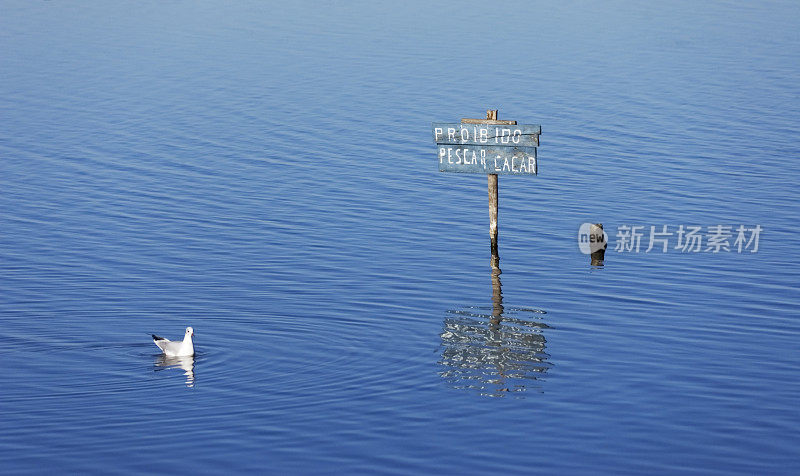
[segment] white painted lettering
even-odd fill
[[[481,128],[479,132],[480,132],[480,139],[479,139],[481,143],[485,143],[488,142],[488,129],[486,128]]]
[[[462,152],[462,149],[457,148],[455,151],[456,158],[456,164],[461,164],[462,162],[462,157],[460,153]]]
[[[465,128],[461,128],[460,132],[461,140],[464,141],[468,141],[469,139],[469,130]]]
[[[510,170],[509,163],[507,158],[504,159],[504,164],[502,169],[503,171]]]
[[[504,128],[501,133],[501,143],[505,144],[509,143],[511,133],[510,129]]]
[[[447,154],[446,148],[444,147],[440,147],[439,150],[439,154],[440,164],[443,163],[444,159],[444,158]]]
[[[455,142],[455,128],[448,128],[448,140]]]
[[[537,169],[536,168],[536,161],[535,157],[531,156],[528,157],[528,161],[529,171],[535,173],[536,173]]]
[[[484,169],[486,168],[486,151],[485,149],[481,149],[480,153],[480,157],[481,163]]]
[[[451,152],[452,154],[452,148],[447,148],[447,154],[448,162],[449,164],[453,164],[452,157]]]
[[[437,143],[442,135],[443,137],[443,129],[441,128],[435,128],[435,140]]]
[[[515,129],[513,132],[512,137],[512,142],[517,145],[520,141],[522,132],[521,133],[521,129]]]

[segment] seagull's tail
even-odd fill
[[[169,340],[159,336],[155,334],[151,334],[152,337],[154,342],[157,347],[164,351],[165,351],[166,346],[171,342]]]

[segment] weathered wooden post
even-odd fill
[[[536,175],[538,171],[537,150],[541,129],[540,125],[517,125],[517,121],[497,119],[498,110],[487,110],[486,119],[462,119],[460,124],[444,123],[432,123],[434,138],[438,148],[439,170],[443,172],[484,173],[488,175],[488,184],[490,223],[490,247],[493,267],[499,266],[498,237],[498,174],[523,174]]]
[[[490,225],[490,244],[492,260],[497,259],[499,266],[498,237],[499,233],[498,226],[498,174],[488,174],[488,191],[489,203]],[[487,120],[497,121],[498,110],[487,110]]]

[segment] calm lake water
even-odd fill
[[[800,185],[800,8],[796,2],[533,3],[325,2],[297,5],[262,2],[89,2],[5,0],[0,12],[0,473],[131,473],[574,474],[797,474],[800,470]],[[438,173],[430,123],[482,117],[492,107],[503,118],[542,126],[538,177],[500,176],[500,272],[490,267],[486,176]],[[577,232],[583,222],[603,223],[611,241],[602,267],[578,250]],[[195,327],[196,358],[175,360],[160,357],[148,334],[179,338],[188,325]],[[701,226],[699,252],[677,250],[679,227]],[[625,226],[643,226],[640,252],[623,248]],[[706,250],[713,226],[729,231],[728,250]],[[668,250],[648,241],[667,225]],[[758,240],[736,244],[740,225],[748,241],[760,225]]]

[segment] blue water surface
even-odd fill
[[[4,0],[0,9],[0,472],[11,474],[65,473],[478,474],[797,474],[800,470],[800,285],[800,186],[800,8],[796,2],[431,3],[411,2],[32,1]],[[481,175],[438,173],[430,123],[484,117],[487,109],[499,109],[499,117],[542,126],[538,177],[500,176],[500,263],[493,271],[489,257],[487,179]],[[677,234],[647,252],[652,227],[674,233],[682,226],[730,227],[729,249],[676,250]],[[583,222],[603,223],[610,241],[603,266],[592,266],[576,243]],[[160,357],[148,334],[179,338],[190,324],[195,330],[196,357],[174,361]],[[620,247],[623,226],[643,226],[640,251]],[[738,226],[762,228],[758,239],[740,251],[734,243]]]

